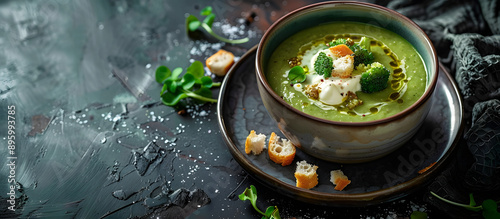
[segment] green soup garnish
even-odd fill
[[[379,27],[361,23],[351,22],[336,22],[316,26],[301,31],[283,41],[272,54],[266,68],[266,78],[274,91],[293,107],[308,114],[321,118],[334,121],[353,122],[359,122],[377,120],[396,114],[409,107],[421,97],[425,90],[427,77],[425,67],[421,57],[412,45],[399,35]],[[387,73],[383,81],[383,86],[369,86],[366,81]],[[366,55],[357,52],[358,48],[367,48],[371,54],[369,58],[361,57]],[[373,71],[375,66],[385,70]],[[346,45],[338,46],[339,42]],[[374,73],[373,77],[367,73]],[[302,67],[299,71],[296,66]],[[289,76],[291,68],[293,73]],[[366,65],[362,63],[372,63]],[[361,84],[366,87],[361,88]]]

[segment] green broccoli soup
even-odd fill
[[[361,23],[351,22],[339,22],[316,26],[299,32],[282,42],[272,54],[266,66],[266,76],[270,85],[278,95],[295,108],[313,116],[335,121],[356,122],[368,121],[380,119],[396,114],[407,108],[418,100],[424,92],[426,85],[426,72],[424,64],[420,56],[413,46],[402,37],[392,32],[379,27]]]

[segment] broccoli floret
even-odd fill
[[[314,70],[315,70],[317,74],[322,75],[326,78],[330,77],[333,69],[333,59],[327,56],[324,52],[320,52],[314,64]]]
[[[374,62],[367,71],[361,74],[360,82],[361,86],[361,90],[366,93],[371,93],[380,91],[384,89],[388,86],[388,81],[390,73],[390,71],[384,66],[380,63],[376,62]]]
[[[354,65],[355,67],[359,65],[359,64],[363,64],[367,65],[372,63],[374,62],[374,58],[373,54],[366,49],[363,48],[357,44],[354,44],[351,48],[352,51],[353,49],[354,55],[353,53],[354,59]]]

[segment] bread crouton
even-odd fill
[[[333,61],[334,68],[331,75],[333,77],[347,78],[351,77],[351,73],[353,72],[354,68],[354,57],[349,55],[347,55],[339,58]]]
[[[286,139],[282,139],[280,143],[280,137],[278,136],[273,132],[272,132],[269,140],[269,144],[268,148],[269,158],[276,163],[281,165],[284,166],[291,164],[294,159],[296,153],[296,149],[294,145],[288,140]]]
[[[255,155],[256,155],[260,154],[263,150],[265,146],[266,135],[262,134],[258,134],[258,136],[254,130],[251,130],[250,134],[247,136],[245,144],[245,150],[246,154],[250,154],[251,152]]]
[[[347,185],[351,183],[351,182],[345,174],[340,170],[335,170],[330,172],[331,174],[331,176],[330,181],[335,185],[336,185],[334,189],[340,191],[342,191]]]
[[[296,170],[294,174],[296,179],[296,186],[300,188],[310,189],[314,187],[318,184],[318,175],[316,171],[318,167],[315,165],[308,164],[306,161],[299,161],[301,162],[297,162],[297,165]]]
[[[229,70],[234,63],[234,55],[230,52],[221,49],[216,53],[209,57],[206,61],[206,66],[208,67],[211,72],[218,76],[222,76],[226,75]]]

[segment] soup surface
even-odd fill
[[[410,43],[400,36],[390,31],[371,25],[353,22],[337,22],[317,26],[298,32],[281,43],[273,53],[268,61],[265,73],[269,83],[276,93],[292,106],[297,109],[311,115],[328,120],[350,122],[359,122],[377,120],[396,114],[407,108],[418,100],[425,91],[427,75],[424,64],[419,54]],[[314,100],[304,93],[302,89],[296,89],[310,82],[314,76],[318,75],[314,70],[314,61],[317,57],[318,52],[325,51],[329,42],[336,39],[350,39],[357,44],[363,37],[369,39],[371,52],[375,62],[379,62],[389,70],[390,74],[386,88],[378,92],[368,93],[359,90],[355,92],[357,98],[363,103],[352,108],[345,107],[346,101],[341,104],[333,104],[329,102]],[[294,85],[288,76],[290,69],[298,65],[304,68],[307,79],[299,85],[297,81]],[[356,66],[350,79],[360,75],[367,69]]]

